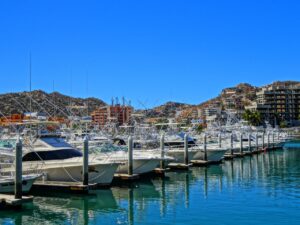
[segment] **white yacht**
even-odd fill
[[[223,158],[225,154],[228,150],[229,149],[225,147],[221,147],[221,149],[218,145],[210,144],[208,145],[207,146],[207,161],[214,162],[220,162]],[[203,145],[198,145],[198,152],[194,155],[193,160],[204,160],[205,158],[205,153]]]
[[[82,181],[82,170],[83,160],[82,153],[64,141],[60,136],[53,134],[39,135],[32,143],[28,143],[28,141],[24,140],[23,155],[23,172],[30,173],[38,171],[44,174],[44,179],[51,181],[80,182]],[[109,185],[112,181],[114,175],[120,163],[100,159],[102,158],[89,157],[89,183],[96,183],[99,185]],[[10,172],[9,168],[4,168],[1,172]]]
[[[119,166],[116,172],[121,174],[128,172],[128,156],[127,147],[123,145],[124,146],[118,146],[111,144],[107,143],[100,146],[102,147],[97,147],[91,148],[92,153],[91,156],[104,159],[105,157],[109,161],[123,163],[119,165]],[[155,149],[151,150],[135,149],[133,151],[133,174],[143,174],[151,172],[158,166],[161,160],[169,160],[172,158],[168,157],[162,158],[159,151]]]
[[[184,144],[183,135],[179,135],[175,136],[171,136],[166,136],[165,143],[166,150],[168,155],[175,158],[175,161],[179,162],[183,162],[184,160]],[[190,160],[204,160],[205,158],[205,153],[204,149],[203,144],[196,144],[195,139],[189,137],[188,140],[188,145],[189,147],[188,152],[188,156]],[[214,144],[210,144],[208,145],[207,146],[207,161],[216,162],[220,162],[223,158],[225,153],[228,149],[224,147],[225,148],[220,148],[216,145]]]

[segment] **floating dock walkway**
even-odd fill
[[[0,194],[0,209],[10,208],[15,209],[23,208],[22,207],[23,204],[33,202],[33,196],[22,196],[22,198],[15,198],[15,196],[13,195],[4,194]]]
[[[66,193],[82,194],[86,194],[91,190],[97,189],[97,184],[91,184],[85,185],[80,182],[68,182],[50,181],[37,181],[33,184],[32,188],[32,192],[41,192],[56,191]]]

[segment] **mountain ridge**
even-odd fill
[[[16,113],[19,114],[30,111],[30,96],[32,96],[32,111],[43,111],[44,108],[51,115],[66,117],[66,115],[75,115],[80,116],[87,115],[99,107],[107,105],[103,100],[94,97],[84,98],[73,97],[57,92],[48,93],[42,90],[35,90],[31,92],[26,91],[22,92],[15,92],[0,94],[0,116],[8,115]],[[170,101],[158,106],[148,109],[138,109],[135,111],[144,114],[146,118],[159,117],[169,118],[174,117],[181,111],[188,115],[197,110],[202,110],[207,107],[220,107],[225,109],[229,107],[238,110],[243,110],[246,105],[248,105],[255,100],[257,91],[264,87],[287,85],[300,85],[300,81],[294,81],[289,80],[285,81],[277,81],[260,87],[252,85],[248,83],[240,83],[232,87],[223,88],[218,95],[198,104],[192,104]],[[230,103],[231,99],[233,103]]]

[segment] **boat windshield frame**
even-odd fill
[[[79,151],[75,149],[69,148],[71,149],[63,149],[47,151],[35,151],[29,152],[23,156],[23,160],[24,162],[33,161],[43,161],[58,160],[62,160],[79,157],[82,157],[82,153]]]

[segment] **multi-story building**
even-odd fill
[[[116,105],[106,106],[100,108],[91,113],[93,123],[98,125],[103,126],[108,123],[112,122],[121,125],[129,123],[133,109],[131,106],[128,106],[117,104]]]
[[[203,111],[203,116],[208,117],[220,114],[221,113],[221,109],[219,108],[214,108],[208,107],[210,108],[204,108]]]
[[[277,120],[286,121],[291,124],[294,124],[298,122],[300,118],[300,85],[292,83],[293,84],[286,84],[282,83],[284,84],[266,86],[256,93],[257,97],[256,101],[245,109],[256,110],[260,112],[264,120],[271,122],[271,124],[278,124]]]
[[[209,123],[215,121],[221,114],[221,108],[219,107],[214,107],[217,105],[212,104],[211,105],[207,105],[207,107],[201,109],[200,116],[199,118],[205,123]]]

